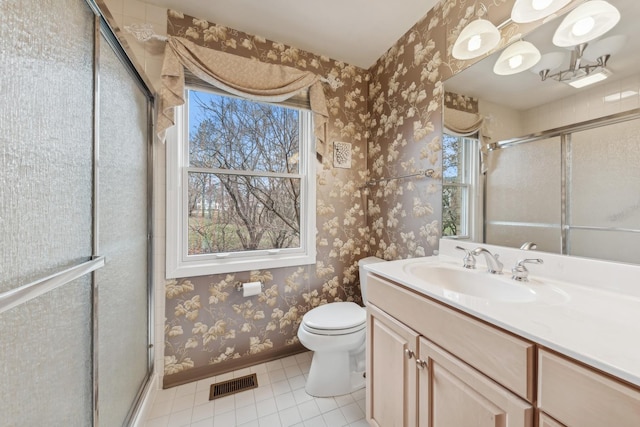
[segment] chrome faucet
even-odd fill
[[[543,264],[543,259],[522,259],[517,262],[515,267],[512,268],[512,279],[523,282],[528,282],[528,275],[529,271],[524,264],[527,263]]]
[[[493,254],[483,247],[479,247],[470,252],[474,255],[478,255],[482,253],[485,257],[487,266],[487,271],[492,274],[501,274],[502,272],[503,264],[499,260],[499,254]]]
[[[519,248],[522,250],[535,250],[537,247],[537,245],[533,242],[526,242]]]

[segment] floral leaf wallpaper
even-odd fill
[[[442,111],[445,94],[443,81],[481,59],[462,61],[452,58],[450,54],[454,41],[463,27],[478,16],[480,2],[469,0],[442,0],[421,19],[367,71],[360,68],[170,10],[168,14],[168,34],[187,38],[203,46],[266,62],[287,65],[314,72],[340,83],[336,90],[324,85],[329,113],[327,145],[331,150],[336,140],[352,144],[351,168],[333,168],[333,152],[328,152],[317,168],[317,263],[313,266],[195,277],[166,282],[165,361],[164,387],[217,374],[302,350],[296,334],[303,315],[314,306],[335,301],[353,301],[361,303],[357,261],[371,254],[388,260],[431,255],[438,247],[441,223],[441,155]],[[488,8],[486,17],[497,25],[506,21],[515,0],[490,0],[482,3]],[[259,296],[244,298],[235,288],[235,282],[259,281],[266,285]],[[503,47],[513,35],[529,32],[541,23],[521,25],[510,23],[501,29]],[[468,108],[478,108],[466,94],[452,94]],[[433,177],[406,177],[427,169],[435,170]],[[366,185],[369,180],[398,178]]]
[[[482,2],[471,0],[443,0],[431,10],[384,54],[370,70],[368,110],[369,114],[368,171],[371,179],[396,178],[369,188],[368,217],[371,232],[369,238],[372,254],[385,259],[396,259],[430,255],[437,249],[441,231],[441,161],[442,110],[445,100],[444,81],[485,57],[462,61],[451,57],[453,45],[461,30],[471,21],[482,15],[497,25],[508,21],[514,0],[491,0]],[[501,28],[501,40],[496,50],[506,45],[515,36],[529,32],[541,23],[519,24],[509,22]],[[469,110],[477,109],[477,101],[464,94],[448,94],[448,101],[457,103]],[[435,169],[434,178],[402,178],[427,169]],[[486,14],[480,6],[481,2],[486,8]]]
[[[333,147],[333,140],[351,144],[351,168],[333,168],[333,152],[327,152],[322,162],[317,164],[317,204],[316,237],[317,265],[186,278],[168,281],[165,286],[166,300],[164,386],[170,386],[272,358],[304,350],[297,338],[297,330],[303,315],[313,307],[332,301],[353,301],[361,303],[358,278],[358,260],[369,253],[364,193],[360,189],[367,179],[365,154],[368,129],[367,98],[368,72],[360,68],[186,15],[171,9],[168,13],[168,34],[184,37],[203,46],[270,63],[286,65],[313,72],[340,83],[337,89],[324,86],[329,112],[328,147]],[[235,288],[235,282],[263,281],[265,290],[257,296],[245,298]]]
[[[368,155],[370,176],[372,180],[391,179],[370,187],[368,210],[371,226],[369,241],[374,255],[387,259],[395,259],[431,255],[437,247],[440,235],[441,193],[440,179],[441,175],[441,108],[443,93],[440,71],[442,65],[445,41],[439,28],[442,12],[442,2],[433,9],[378,60],[372,69],[372,76],[369,86],[370,135]],[[434,178],[402,177],[415,174],[426,169],[435,169]]]

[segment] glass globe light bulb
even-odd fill
[[[552,0],[532,0],[531,4],[533,9],[538,11],[543,10],[549,6],[552,2]]]
[[[592,16],[588,16],[582,19],[581,19],[574,24],[571,31],[572,31],[573,35],[578,36],[582,36],[589,33],[593,29],[595,25],[595,20]]]
[[[510,69],[515,69],[522,65],[523,61],[523,56],[521,55],[517,55],[510,57],[508,61]]]
[[[479,49],[481,45],[482,40],[480,35],[474,35],[469,39],[468,43],[467,48],[469,52],[473,52]]]

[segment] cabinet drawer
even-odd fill
[[[575,363],[540,349],[538,357],[538,404],[539,408],[561,422],[569,426],[592,427],[612,426],[621,427],[636,427],[640,425],[640,391],[620,383]]]
[[[535,346],[531,343],[494,328],[425,297],[414,293],[401,286],[369,273],[367,294],[369,301],[437,344],[518,395],[532,402],[534,397],[534,364]]]

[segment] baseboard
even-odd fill
[[[270,351],[267,355],[263,354],[241,357],[243,358],[233,359],[226,363],[217,365],[205,365],[172,375],[164,375],[162,388],[165,389],[197,381],[219,375],[239,369],[248,367],[304,352],[309,351],[299,343],[273,351]]]

